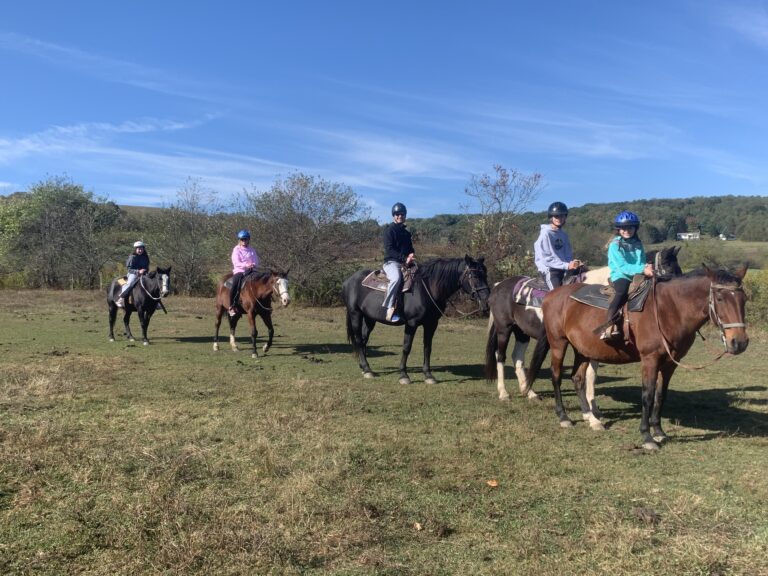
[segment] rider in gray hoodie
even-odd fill
[[[553,202],[548,209],[549,223],[541,225],[540,234],[534,245],[535,264],[541,275],[545,280],[550,289],[561,286],[566,271],[576,269],[581,265],[581,261],[573,258],[572,248],[567,233],[562,229],[565,224],[568,213],[568,207],[563,202]]]

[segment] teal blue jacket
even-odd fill
[[[642,274],[646,263],[645,251],[642,242],[635,236],[626,241],[619,236],[617,236],[609,243],[608,254],[608,263],[610,271],[610,280],[613,281],[623,278],[629,280],[636,274]]]

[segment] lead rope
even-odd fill
[[[144,278],[143,274],[140,278],[139,283],[142,288],[146,294],[148,296],[153,300],[158,301],[163,300],[161,296],[156,298],[148,291],[144,285]]]
[[[664,335],[661,327],[658,312],[658,304],[656,296],[656,278],[654,277],[652,281],[652,297],[654,305],[654,310],[657,327],[666,351],[670,358],[676,365],[689,370],[698,370],[710,366],[727,354],[726,350],[722,352],[710,362],[700,365],[689,365],[681,362],[675,359],[669,347],[667,340]],[[711,296],[711,292],[712,288],[710,286],[710,298],[709,305],[713,307]]]

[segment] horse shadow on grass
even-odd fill
[[[697,441],[713,439],[725,435],[752,437],[768,437],[768,414],[749,410],[746,406],[766,406],[768,402],[766,398],[740,398],[740,392],[765,392],[768,388],[764,386],[750,386],[692,390],[677,390],[669,388],[662,416],[682,427],[708,430],[713,432],[680,440],[687,441]],[[597,387],[596,393],[629,405],[621,408],[601,409],[607,418],[613,422],[638,419],[641,414],[641,389],[639,385],[612,385],[606,386],[601,383]]]

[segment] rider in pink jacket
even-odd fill
[[[244,275],[259,266],[260,261],[259,257],[254,249],[250,247],[250,234],[248,230],[241,230],[238,234],[238,244],[233,249],[231,257],[233,267],[232,288],[230,294],[230,304],[229,313],[231,317],[237,314],[237,303],[239,298],[241,283]]]

